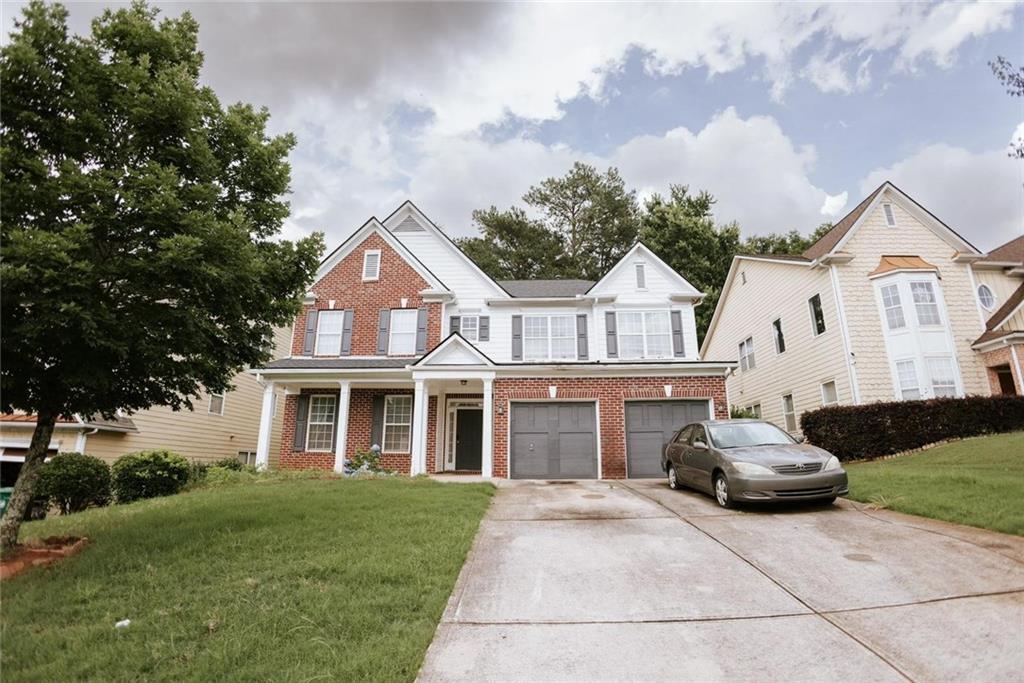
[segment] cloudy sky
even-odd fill
[[[890,179],[984,250],[1024,232],[1024,163],[1007,158],[1006,147],[1015,134],[1024,136],[1024,99],[1011,99],[993,77],[986,63],[999,54],[1024,64],[1024,8],[1017,3],[927,4],[496,4],[158,3],[167,16],[190,10],[200,22],[200,45],[206,56],[203,78],[226,102],[242,100],[270,107],[273,132],[294,131],[292,217],[286,229],[289,237],[323,229],[333,245],[374,214],[382,218],[409,197],[453,236],[470,234],[472,209],[515,204],[531,183],[564,173],[575,160],[619,168],[628,184],[646,196],[676,182],[711,191],[718,199],[717,216],[739,222],[745,234],[797,229],[808,233],[822,221],[838,219],[883,180]],[[71,28],[82,33],[103,5],[71,4]],[[4,25],[10,27],[18,5],[3,3]]]

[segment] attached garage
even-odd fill
[[[511,404],[510,445],[510,474],[511,478],[540,479],[592,479],[598,477],[597,431],[596,410],[594,402],[560,402],[544,403],[525,402]]]
[[[631,478],[647,478],[664,476],[661,466],[661,455],[664,447],[679,428],[689,423],[709,419],[709,402],[705,400],[670,400],[666,401],[627,401],[625,405],[625,418],[627,461],[627,476]]]

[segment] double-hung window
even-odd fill
[[[337,396],[332,395],[310,395],[307,431],[306,451],[330,451],[333,443]]]
[[[935,293],[931,282],[919,281],[910,283],[911,289],[919,326],[936,326],[942,324]]]
[[[752,336],[739,343],[739,352],[740,368],[744,371],[754,369],[756,366],[754,352],[754,348]]]
[[[223,415],[225,406],[225,395],[222,393],[210,393],[210,400],[207,413],[217,415]]]
[[[317,317],[317,329],[316,342],[314,355],[337,356],[341,353],[342,336],[345,314],[345,310],[321,310]]]
[[[635,312],[617,312],[617,328],[619,357],[625,359],[667,358],[673,356],[673,345],[669,311],[657,311]]]
[[[900,397],[904,400],[915,400],[921,398],[921,392],[914,360],[910,359],[902,360],[896,362],[896,367],[899,385]]]
[[[797,429],[797,422],[795,414],[795,409],[793,395],[791,394],[787,394],[782,397],[782,404],[786,430],[789,432],[795,432]]]
[[[781,318],[773,321],[772,325],[776,351],[779,354],[783,353],[786,349],[784,336],[782,327]]]
[[[576,327],[576,319],[574,315],[552,315],[548,316],[523,316],[523,356],[525,360],[575,360],[577,356]]]
[[[389,336],[389,355],[414,355],[416,347],[417,325],[418,313],[417,309],[391,309]]]
[[[459,321],[459,333],[467,340],[473,342],[478,341],[479,333],[479,317],[474,315],[470,316],[463,315]]]
[[[957,396],[956,385],[955,372],[951,357],[946,357],[927,358],[927,366],[932,388],[933,395],[936,397],[953,397]]]
[[[905,328],[906,324],[898,288],[896,284],[881,287],[881,295],[888,329],[893,330]]]
[[[413,397],[408,395],[385,396],[383,427],[383,451],[388,452],[406,453],[410,451],[412,414]]]
[[[812,324],[812,329],[815,336],[821,335],[826,331],[826,327],[823,312],[821,298],[819,294],[815,294],[808,301]]]

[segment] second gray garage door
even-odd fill
[[[511,410],[510,474],[512,478],[560,479],[597,478],[596,416],[594,403],[512,403]]]
[[[664,447],[679,428],[689,423],[709,419],[709,403],[705,400],[696,401],[677,400],[673,401],[646,401],[638,402],[630,401],[625,403],[625,421],[627,452],[627,476],[632,478],[659,477],[664,475],[661,466],[661,455]]]

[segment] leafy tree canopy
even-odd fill
[[[994,75],[1003,86],[1011,97],[1024,97],[1024,67],[1016,67],[1008,60],[1001,55],[988,64]],[[1009,156],[1013,158],[1024,159],[1024,137],[1018,137],[1010,143]]]
[[[290,170],[286,158],[294,143],[292,135],[268,136],[268,112],[241,103],[223,108],[212,90],[198,84],[203,54],[197,50],[198,25],[188,13],[163,21],[142,2],[104,13],[93,22],[90,36],[69,36],[66,8],[36,0],[26,7],[0,57],[3,116],[0,132],[3,194],[2,295],[3,357],[1,410],[23,410],[39,415],[36,433],[4,526],[3,543],[12,543],[7,522],[34,479],[34,456],[44,449],[55,417],[132,411],[156,405],[184,408],[200,391],[224,391],[236,371],[267,361],[274,327],[290,323],[316,270],[323,244],[320,234],[294,243],[275,239],[290,209],[282,197],[289,190]]]

